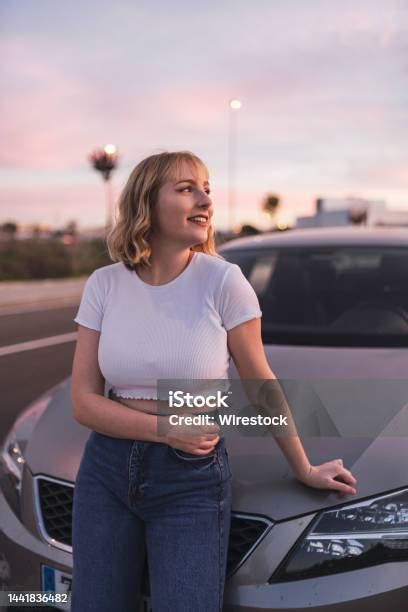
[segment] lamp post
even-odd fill
[[[105,184],[106,202],[106,213],[105,228],[107,232],[111,226],[112,222],[113,197],[110,179],[112,171],[117,167],[118,156],[116,146],[112,144],[108,144],[102,149],[96,149],[89,155],[89,159],[94,169],[101,173]]]
[[[229,222],[230,231],[233,231],[235,220],[236,196],[236,159],[238,135],[237,124],[237,111],[241,108],[242,104],[240,100],[236,99],[231,99],[229,102],[229,119],[228,142],[228,200]]]

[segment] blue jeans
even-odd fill
[[[221,437],[212,453],[202,456],[185,453],[162,443],[115,438],[93,431],[87,441],[77,476],[73,504],[73,572],[71,612],[138,612],[141,594],[141,580],[146,552],[153,612],[221,612],[222,606],[230,526],[231,496],[231,474],[225,442],[225,438]]]

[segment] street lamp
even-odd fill
[[[110,179],[112,171],[117,167],[118,156],[116,146],[112,144],[108,144],[102,149],[96,149],[89,155],[89,159],[94,169],[101,173],[105,184],[106,200],[106,219],[105,224],[106,232],[111,227],[112,221],[113,197]]]
[[[237,142],[238,133],[237,126],[237,111],[241,108],[242,104],[240,100],[236,99],[231,99],[229,102],[229,120],[228,143],[228,199],[229,221],[230,230],[233,231],[235,220],[236,194],[236,187],[235,183],[236,177],[236,164]]]

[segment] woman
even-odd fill
[[[228,262],[215,253],[212,219],[213,211],[207,168],[199,158],[187,151],[153,155],[140,162],[132,172],[120,197],[118,221],[106,239],[113,264],[94,271],[86,283],[76,320],[79,325],[73,366],[71,395],[74,419],[93,430],[86,445],[76,480],[73,513],[73,559],[72,612],[137,611],[146,551],[153,612],[218,612],[222,607],[230,522],[231,478],[225,441],[216,422],[197,426],[171,427],[168,416],[159,411],[158,379],[225,380],[231,356],[242,379],[276,379],[265,358],[260,331],[261,310],[255,293],[237,265]],[[297,478],[307,485],[355,494],[355,480],[339,459],[311,467],[298,436],[281,436],[278,441]],[[112,387],[108,398],[104,396],[105,380]]]

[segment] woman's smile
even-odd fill
[[[195,216],[187,218],[190,222],[203,227],[207,227],[209,225],[209,221],[206,215],[197,215]]]

